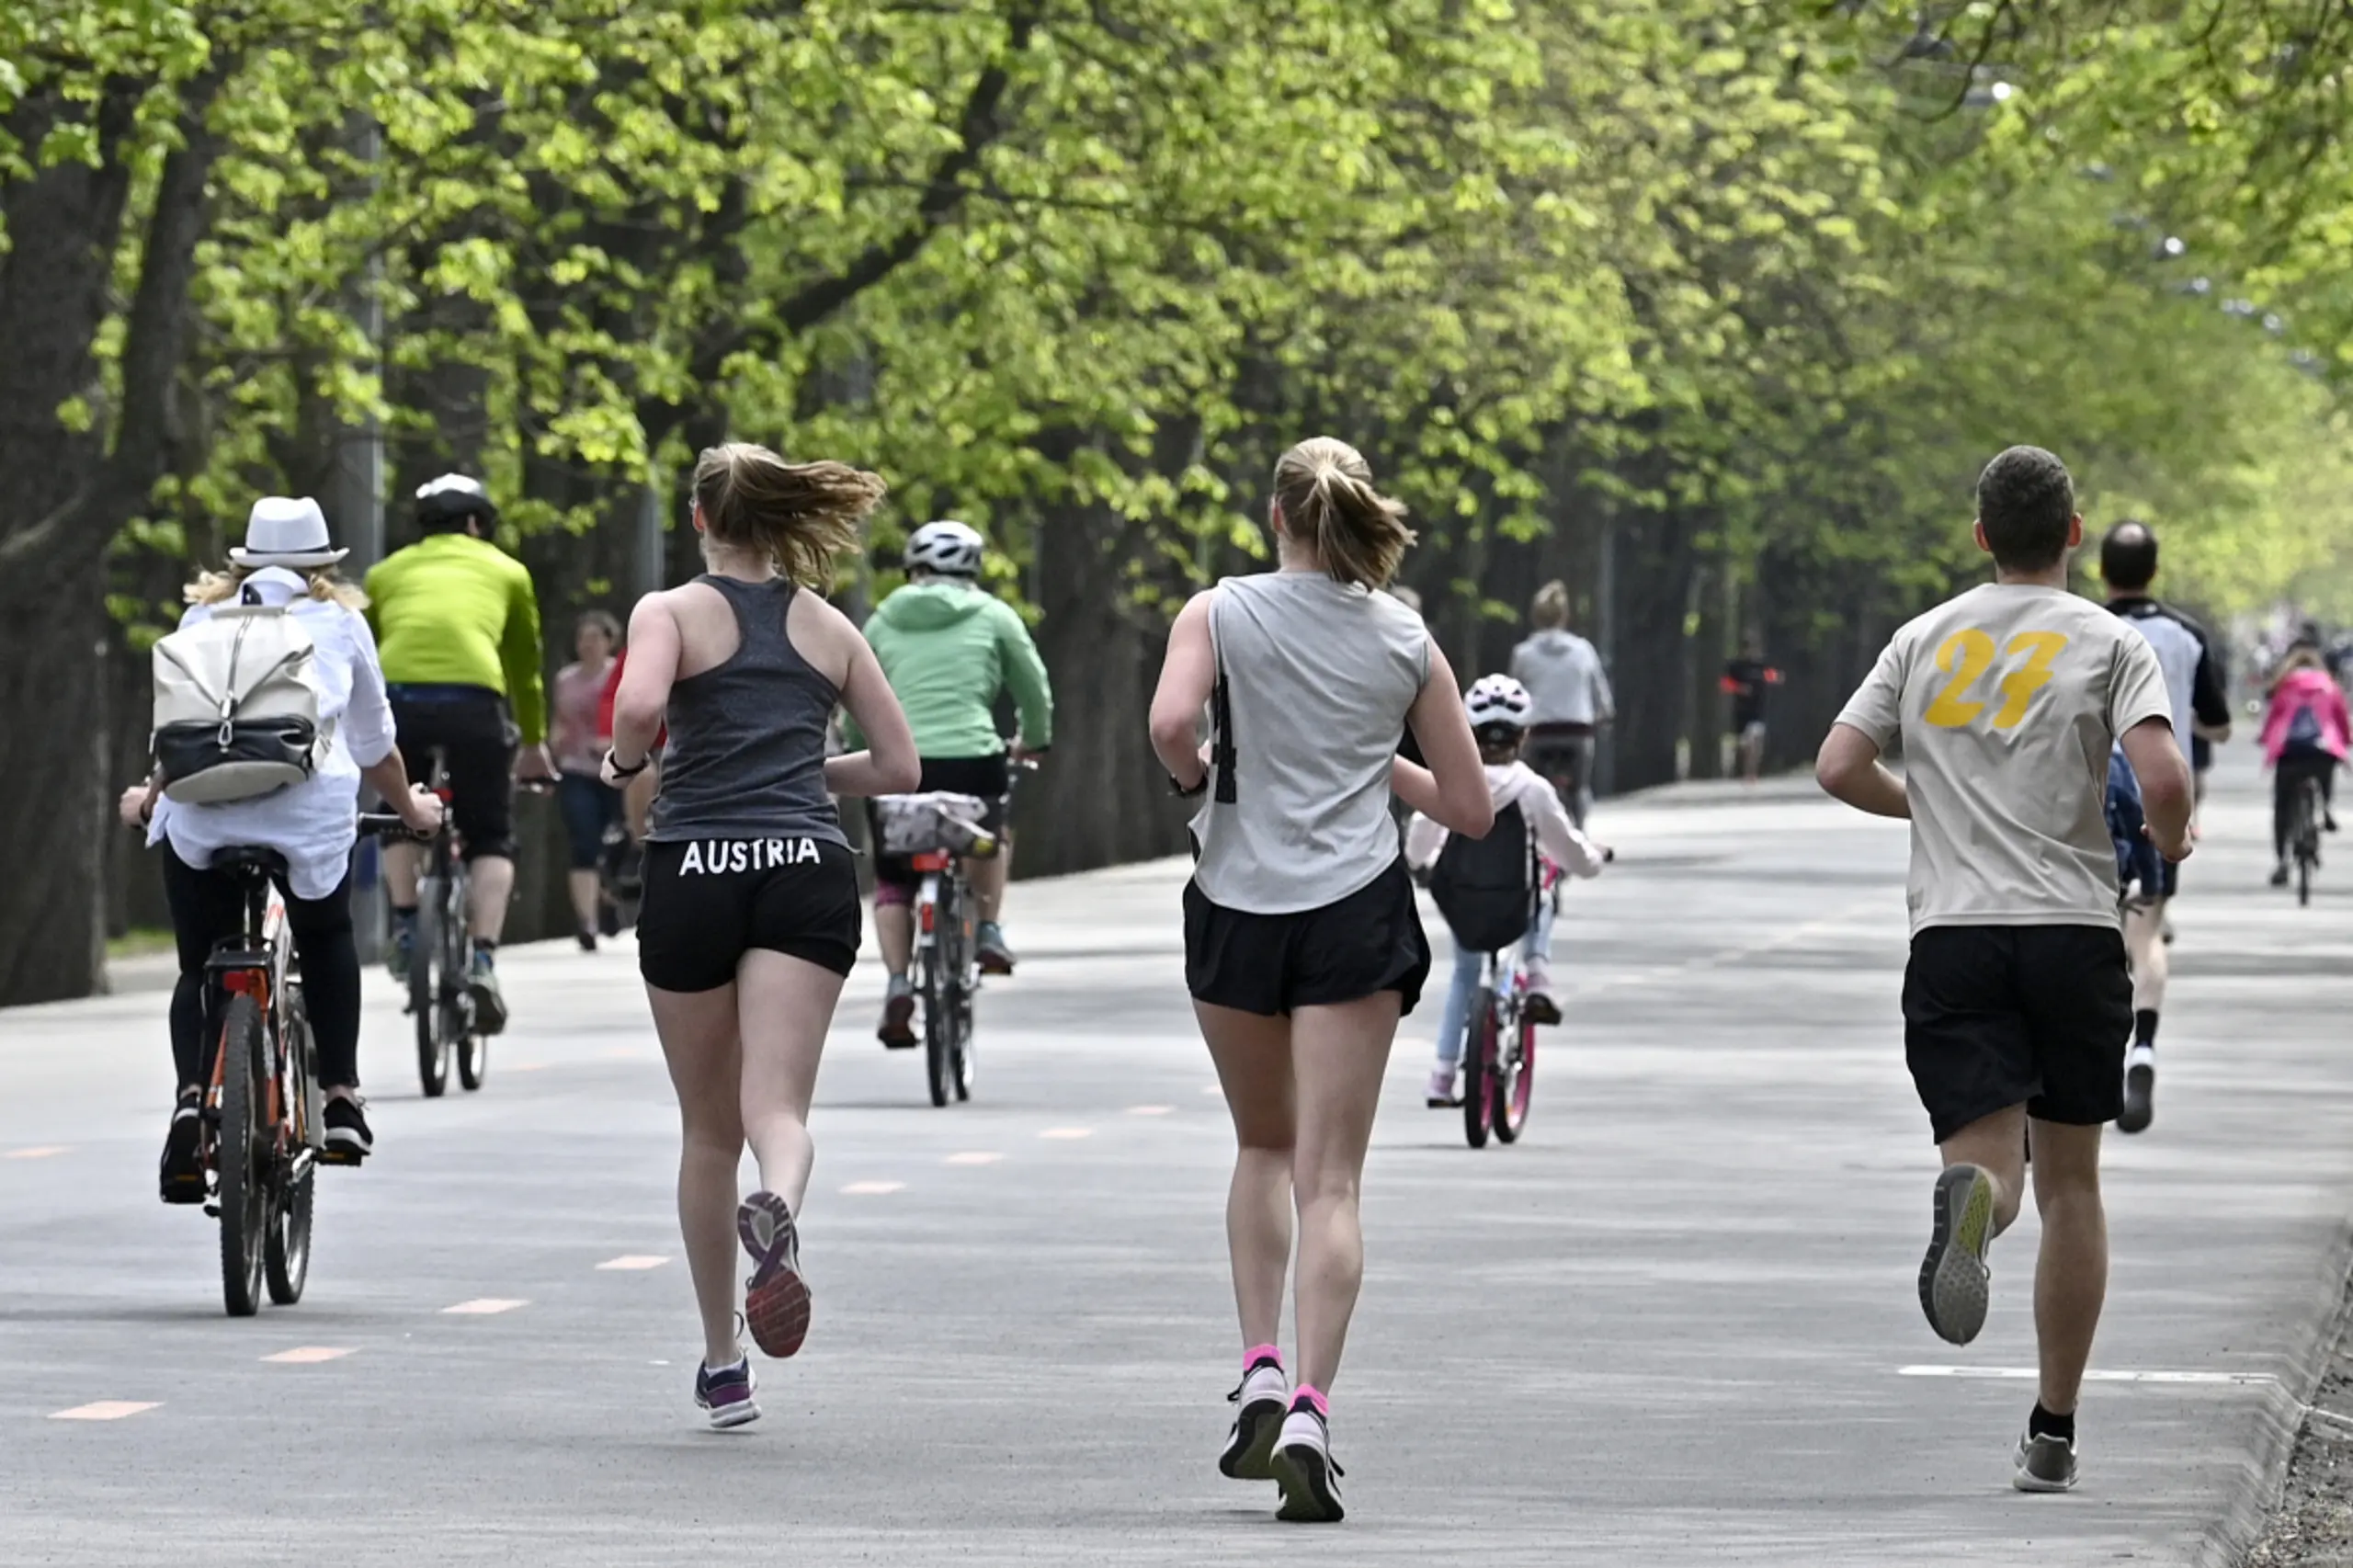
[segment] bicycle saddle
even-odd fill
[[[234,846],[217,850],[212,858],[211,869],[226,872],[256,871],[273,876],[284,875],[289,868],[284,855],[274,848],[258,846]]]

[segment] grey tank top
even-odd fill
[[[835,684],[805,661],[789,640],[786,622],[795,586],[786,578],[751,584],[712,574],[697,578],[727,599],[739,629],[739,648],[726,662],[674,684],[665,711],[668,734],[648,837],[654,842],[794,835],[846,846],[837,812],[824,781],[827,723],[840,695]]]
[[[1428,635],[1420,617],[1389,595],[1342,584],[1321,573],[1291,572],[1225,579],[1211,600],[1211,629],[1218,661],[1218,695],[1212,699],[1212,780],[1208,799],[1192,824],[1199,852],[1194,880],[1210,902],[1253,914],[1290,914],[1321,907],[1357,892],[1375,881],[1399,857],[1399,839],[1391,813],[1391,766],[1408,711],[1423,687],[1429,669]]]

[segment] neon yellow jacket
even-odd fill
[[[540,619],[529,569],[493,544],[460,532],[434,534],[379,562],[366,574],[367,617],[377,637],[386,684],[442,684],[483,687],[506,697],[525,744],[538,744],[546,738],[546,697],[541,667]]]

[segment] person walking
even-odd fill
[[[2190,854],[2191,777],[2174,733],[2174,705],[2155,653],[2131,622],[2067,590],[2068,554],[2083,541],[2070,474],[2052,452],[2022,445],[1995,456],[1978,479],[1975,542],[1995,558],[1995,582],[1969,590],[1899,629],[1821,745],[1816,776],[1829,794],[1869,813],[1910,820],[1912,848],[1907,896],[1913,937],[1903,996],[1907,1060],[1944,1164],[1933,1188],[1931,1240],[1918,1277],[1921,1305],[1935,1333],[1956,1345],[1973,1340],[1988,1312],[1987,1246],[2019,1213],[2029,1150],[2042,1231],[2033,1296],[2040,1365],[2039,1395],[2015,1454],[2014,1485],[2027,1492],[2065,1491],[2076,1483],[2076,1403],[2105,1298],[2109,1252],[2099,1179],[2101,1127],[2120,1113],[2133,997],[2117,913],[2118,862],[2105,812],[2110,747],[2120,742],[2140,786],[2148,833],[2170,862]],[[1880,759],[1900,735],[1906,772],[1899,778]]]
[[[599,778],[602,755],[609,740],[601,722],[600,698],[612,673],[620,628],[609,612],[595,609],[581,614],[574,626],[575,661],[559,670],[552,684],[551,741],[559,774],[557,792],[569,850],[568,886],[580,948],[594,952],[599,935],[619,935],[618,911],[605,901],[599,870],[607,829],[622,819],[622,794]]]
[[[694,470],[692,515],[709,570],[688,585],[646,596],[635,608],[603,778],[616,788],[651,765],[650,746],[667,722],[663,778],[648,835],[639,931],[641,972],[681,1110],[678,1214],[705,1340],[693,1393],[717,1428],[756,1420],[753,1375],[737,1338],[733,1250],[739,1241],[754,1260],[742,1313],[756,1346],[775,1358],[794,1355],[808,1332],[811,1296],[799,1262],[799,1224],[814,1149],[805,1124],[826,1031],[861,936],[855,864],[832,798],[906,791],[919,774],[912,734],[871,651],[853,624],[817,593],[885,490],[879,477],[833,460],[793,465],[758,445],[730,444],[703,450]],[[836,703],[858,717],[870,748],[828,759],[825,731]],[[760,1189],[739,1202],[738,1164],[747,1142],[759,1169]]]
[[[1495,812],[1452,670],[1417,617],[1383,591],[1413,539],[1400,505],[1378,494],[1364,457],[1344,442],[1323,437],[1294,445],[1277,463],[1268,517],[1279,569],[1227,580],[1192,598],[1176,619],[1150,718],[1151,741],[1178,795],[1209,796],[1192,824],[1199,858],[1184,897],[1187,983],[1235,1127],[1238,1152],[1227,1205],[1228,1237],[1244,1349],[1237,1417],[1219,1467],[1231,1477],[1278,1481],[1284,1520],[1338,1520],[1344,1512],[1328,1437],[1329,1400],[1362,1278],[1359,1183],[1385,1066],[1400,1018],[1416,1003],[1431,962],[1389,807],[1391,790],[1453,833],[1483,835]],[[1276,1346],[1297,1214],[1296,1385]],[[1394,756],[1408,723],[1430,765],[1426,769]],[[1196,730],[1205,707],[1211,710],[1211,744],[1203,752]]]
[[[1553,785],[1574,824],[1582,830],[1591,808],[1593,763],[1599,729],[1614,720],[1614,695],[1597,651],[1588,640],[1568,630],[1570,601],[1566,585],[1556,579],[1540,586],[1530,604],[1530,620],[1536,631],[1514,649],[1506,672],[1529,690],[1533,704],[1526,756],[1529,766]]]

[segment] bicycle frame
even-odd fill
[[[218,1031],[229,995],[251,995],[262,1016],[269,1049],[269,1098],[262,1112],[272,1124],[290,1125],[299,1153],[296,1175],[312,1153],[323,1145],[322,1108],[315,1082],[306,1084],[302,1095],[290,1093],[283,1008],[293,952],[282,894],[273,879],[256,875],[248,888],[244,932],[218,945],[208,960],[204,1044],[211,1058],[206,1101],[209,1131],[218,1127],[224,1065]],[[208,1173],[217,1178],[213,1149],[205,1152]]]

